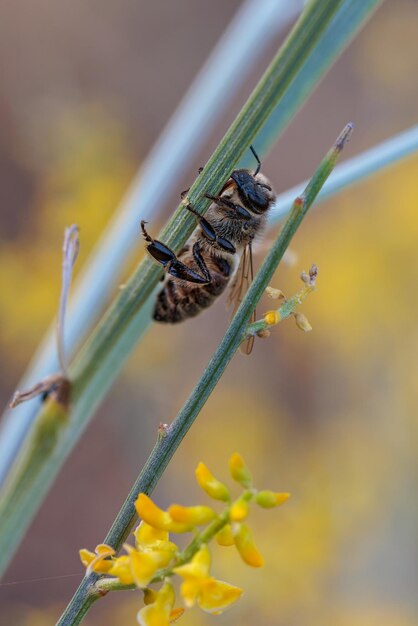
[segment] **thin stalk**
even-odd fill
[[[246,331],[246,337],[255,336],[255,335],[264,336],[265,331],[269,331],[275,325],[283,321],[287,318],[295,314],[296,309],[302,304],[309,294],[315,290],[315,282],[304,285],[304,287],[296,294],[288,299],[283,299],[281,305],[275,310],[267,312],[264,317],[248,325]]]
[[[352,131],[352,125],[348,124],[321,163],[301,196],[295,200],[289,215],[283,225],[277,238],[237,311],[225,335],[192,393],[172,423],[161,432],[156,444],[132,489],[115,520],[103,543],[107,544],[118,551],[130,533],[137,519],[134,503],[140,493],[150,494],[157,483],[172,457],[210,395],[245,336],[247,327],[247,322],[273,275],[290,242],[325,181],[330,174],[344,145]],[[84,578],[56,626],[74,626],[79,623],[98,596],[94,588],[99,576],[91,574]]]
[[[394,164],[402,159],[412,155],[418,151],[418,124],[378,144],[337,166],[334,171],[332,176],[326,183],[319,193],[316,205],[321,201],[341,191],[352,184],[356,184],[385,168]],[[278,196],[274,208],[269,217],[269,223],[272,225],[280,221],[287,212],[293,199],[307,184],[306,180],[297,185]]]
[[[113,378],[124,362],[124,354],[120,347],[128,333],[130,325],[135,323],[162,275],[161,268],[146,258],[140,265],[109,309],[69,369],[69,377],[72,384],[72,405],[70,419],[65,423],[52,401],[47,401],[38,414],[37,422],[6,483],[0,506],[0,572],[4,570],[60,467],[84,429],[94,409],[98,405],[109,385],[109,369],[113,370]],[[209,205],[204,193],[217,194],[237,162],[248,148],[256,134],[279,102],[335,13],[347,0],[314,0],[309,3],[284,44],[276,55],[241,111],[205,166],[204,170],[190,190],[189,199],[199,213],[203,213]],[[195,220],[181,204],[159,237],[177,252],[188,238],[195,226]],[[47,454],[40,454],[36,443],[44,433],[48,440]],[[51,437],[49,432],[56,412],[57,418]]]

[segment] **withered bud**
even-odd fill
[[[306,284],[312,287],[314,287],[316,283],[316,279],[318,274],[318,268],[314,263],[309,270],[309,274],[304,271],[303,270],[300,276],[301,280]]]
[[[316,280],[318,273],[318,267],[314,264],[313,263],[309,271],[309,275],[311,279],[311,280],[313,284]]]
[[[257,336],[264,339],[264,338],[268,338],[271,334],[270,330],[268,329],[262,329],[257,332]]]
[[[160,423],[158,427],[158,436],[160,437],[164,437],[168,435],[169,425],[166,423]]]
[[[274,299],[285,299],[285,296],[283,292],[279,289],[274,288],[270,286],[267,286],[265,290],[267,295],[271,298]]]
[[[310,332],[312,329],[312,327],[305,315],[301,313],[295,313],[294,316],[297,325],[299,329],[305,332]]]
[[[9,405],[10,408],[14,408],[20,404],[41,395],[45,398],[49,397],[61,405],[67,410],[69,405],[71,385],[69,380],[65,376],[60,373],[58,373],[46,377],[28,389],[23,391],[16,390]]]

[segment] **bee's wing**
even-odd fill
[[[232,282],[228,299],[229,304],[232,306],[231,317],[233,317],[245,295],[253,279],[253,263],[251,242],[244,249],[239,265]],[[241,344],[240,351],[244,354],[250,355],[254,342],[254,336],[251,336]],[[249,321],[252,322],[256,320],[256,311],[254,310]]]

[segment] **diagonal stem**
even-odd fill
[[[344,145],[351,134],[352,125],[348,124],[341,133],[333,147],[324,158],[302,194],[294,202],[289,215],[283,225],[277,238],[237,311],[224,337],[190,396],[172,423],[160,431],[157,442],[106,537],[104,542],[118,551],[130,533],[137,519],[134,503],[140,493],[151,493],[187,432],[190,428],[222,375],[246,334],[247,322],[267,286],[296,231],[312,205],[323,184],[330,174]],[[84,578],[56,626],[73,626],[79,623],[93,602],[101,596],[95,585],[99,577],[96,573]]]

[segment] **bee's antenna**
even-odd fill
[[[254,174],[255,177],[259,172],[261,168],[261,162],[253,146],[251,145],[250,144],[250,149],[256,160],[258,164]]]

